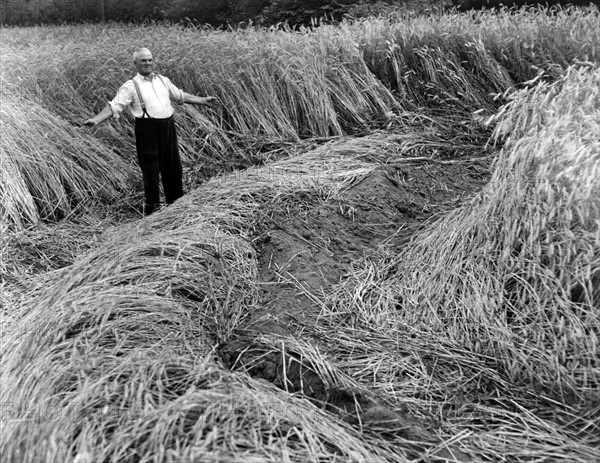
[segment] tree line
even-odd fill
[[[76,8],[74,3],[63,0],[42,1],[37,15],[33,17],[16,8],[11,9],[10,2],[6,3],[2,16],[2,24],[54,23],[111,20],[136,22],[151,20],[162,20],[220,27],[236,27],[250,24],[268,26],[285,23],[291,26],[309,25],[316,20],[335,22],[347,18],[357,18],[375,15],[384,15],[397,10],[409,10],[418,14],[455,8],[462,10],[530,5],[539,4],[548,6],[573,4],[577,5],[600,4],[600,0],[399,0],[125,0],[118,2],[108,2],[104,0],[80,2],[80,8]]]

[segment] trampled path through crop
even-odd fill
[[[227,342],[219,347],[219,356],[226,366],[248,372],[252,376],[272,383],[284,390],[303,395],[316,404],[326,408],[350,423],[361,421],[390,430],[394,428],[407,439],[415,441],[422,439],[435,440],[424,424],[408,414],[398,414],[387,407],[354,391],[328,389],[309,359],[282,349],[278,352],[261,343],[260,336],[272,337],[289,336],[302,338],[319,348],[319,340],[303,333],[304,327],[319,325],[318,317],[332,286],[339,283],[352,269],[354,263],[376,253],[378,248],[398,249],[409,245],[413,235],[440,216],[473,196],[489,179],[492,155],[447,161],[425,158],[407,159],[392,165],[382,165],[353,184],[335,197],[313,207],[303,207],[302,203],[293,204],[284,210],[265,211],[257,240],[261,292],[259,305]],[[450,445],[453,458],[460,460],[466,456]],[[438,452],[439,457],[451,455]]]

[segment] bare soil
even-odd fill
[[[461,162],[429,161],[382,167],[357,183],[337,197],[308,210],[288,210],[284,212],[273,212],[264,222],[265,227],[259,247],[261,278],[264,286],[261,310],[253,314],[245,328],[265,333],[294,331],[293,319],[298,317],[311,318],[320,310],[305,293],[320,295],[327,292],[328,287],[339,282],[348,271],[352,262],[367,255],[383,245],[396,249],[407,245],[414,234],[427,223],[455,208],[485,185],[489,179],[489,157]],[[274,318],[276,323],[264,323]]]

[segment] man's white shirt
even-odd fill
[[[113,113],[113,117],[118,118],[123,111],[128,107],[133,116],[141,119],[143,112],[133,81],[135,79],[145,104],[148,116],[152,118],[162,119],[171,117],[174,111],[171,102],[183,104],[183,91],[177,87],[166,77],[153,73],[146,78],[138,73],[134,78],[124,83],[119,89],[114,99],[109,104]]]

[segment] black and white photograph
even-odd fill
[[[0,0],[0,463],[600,463],[600,0]]]

